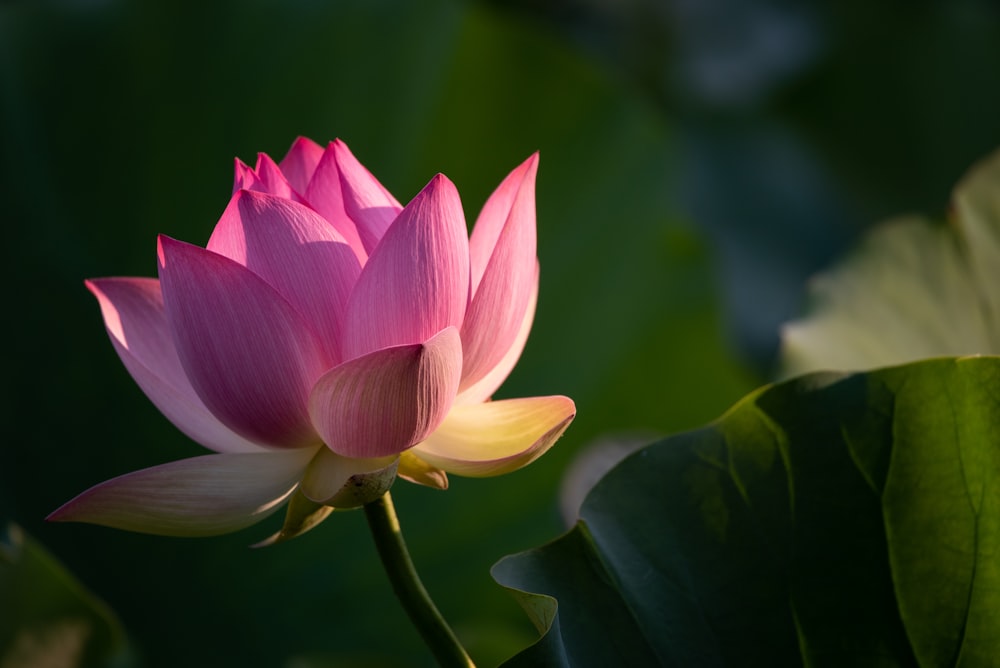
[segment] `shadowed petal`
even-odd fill
[[[575,415],[575,406],[571,399],[560,396],[550,396],[506,400],[454,407],[440,427],[427,439],[413,448],[414,453],[423,460],[448,472],[464,476],[483,477],[503,474],[523,467],[535,460],[551,447],[568,426]]]
[[[286,506],[285,519],[281,529],[263,540],[251,545],[254,548],[266,547],[295,538],[311,530],[320,524],[333,512],[334,508],[312,501],[303,495],[300,486],[291,495]]]
[[[219,452],[246,452],[261,451],[261,447],[241,437],[225,426],[207,409],[187,379],[176,351],[164,310],[159,281],[149,278],[107,278],[86,281],[86,285],[99,302],[107,331],[114,347],[126,368],[145,394],[167,418],[188,437],[206,447]]]
[[[363,265],[368,256],[355,224],[345,211],[339,168],[337,162],[335,144],[331,143],[326,149],[318,162],[305,192],[305,198],[311,207],[331,223],[347,241]]]
[[[472,296],[462,329],[464,365],[462,385],[463,389],[479,381],[501,361],[519,335],[532,294],[537,287],[536,264],[535,179],[538,159],[536,153],[509,175],[488,200],[478,220],[470,242]]]
[[[298,312],[260,277],[233,261],[215,253],[161,236],[159,243],[160,278],[167,317],[182,366],[195,391],[212,413],[231,429],[254,441],[278,447],[298,447],[318,441],[310,423],[306,408],[309,390],[329,364],[316,335]]]
[[[424,438],[438,426],[449,410],[456,395],[461,368],[461,344],[456,328],[447,328],[423,343],[382,349],[344,363],[330,371],[317,381],[310,398],[309,406],[314,425],[326,444],[335,452],[346,457],[367,458],[398,454]]]
[[[280,162],[279,167],[289,183],[296,192],[304,194],[312,177],[317,165],[323,154],[323,149],[310,139],[300,136],[293,143],[287,154]]]
[[[332,366],[340,361],[341,323],[352,288],[361,270],[356,256],[341,235],[314,211],[303,205],[263,193],[240,191],[233,197],[215,229],[207,245],[208,250],[221,254],[245,266],[266,281],[304,316],[318,335]]]
[[[397,473],[399,477],[410,482],[441,490],[446,490],[449,484],[446,472],[429,464],[418,457],[412,449],[404,452],[400,455]]]
[[[235,172],[233,194],[241,190],[248,190],[266,193],[292,200],[301,201],[300,196],[293,189],[279,168],[270,157],[263,153],[259,153],[256,166],[251,168],[239,159],[235,159]]]
[[[348,305],[348,314],[345,326],[344,359],[350,359],[386,347],[420,343],[446,327],[461,326],[468,301],[469,287],[468,241],[460,199],[454,184],[438,174],[400,213],[364,266]]]
[[[392,485],[395,479],[398,460],[396,455],[375,458],[363,459],[342,456],[335,453],[328,448],[322,447],[307,467],[300,488],[304,496],[311,501],[339,508],[356,508],[375,500],[384,494]]]
[[[392,194],[359,162],[342,141],[336,139],[331,146],[336,156],[340,176],[344,207],[346,212],[354,222],[366,251],[370,255],[390,225],[403,208]]]
[[[208,455],[177,461],[119,476],[91,488],[65,504],[46,518],[51,521],[80,521],[138,532],[172,536],[208,536],[232,532],[254,524],[276,511],[293,490],[315,450],[310,448],[300,450]]]
[[[460,390],[456,403],[463,405],[483,402],[490,398],[503,383],[516,365],[523,351],[530,333],[537,303],[538,293],[539,270],[536,263],[534,284],[531,296],[527,305],[519,331],[505,354],[493,367],[489,372],[474,383]]]

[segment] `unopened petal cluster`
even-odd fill
[[[111,342],[133,378],[164,415],[185,434],[216,453],[127,474],[93,487],[54,512],[50,519],[87,521],[130,530],[171,535],[212,535],[252,525],[290,501],[280,539],[309,530],[334,507],[354,507],[379,497],[398,477],[445,489],[448,475],[491,476],[518,469],[547,451],[576,415],[572,400],[559,396],[490,401],[519,358],[531,327],[538,291],[534,194],[537,154],[515,169],[487,200],[470,236],[457,189],[440,174],[403,207],[356,159],[339,139],[325,148],[300,137],[280,164],[262,153],[253,168],[237,160],[233,195],[204,248],[161,235],[157,244],[158,278],[108,278],[86,281],[98,301]]]

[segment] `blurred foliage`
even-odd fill
[[[556,448],[523,472],[493,480],[455,480],[445,494],[398,484],[394,494],[414,558],[434,598],[482,666],[495,665],[535,637],[521,610],[490,580],[487,567],[502,555],[537,544],[559,527],[555,498],[561,472],[579,446],[607,431],[673,432],[705,423],[757,383],[730,354],[723,324],[755,369],[768,368],[780,323],[793,313],[801,279],[843,247],[863,221],[916,206],[937,209],[954,173],[1000,141],[1000,87],[993,85],[1000,39],[996,10],[986,2],[804,4],[801,10],[761,0],[736,13],[724,2],[703,3],[703,25],[725,28],[711,39],[691,28],[693,2],[541,2],[529,13],[503,3],[383,0],[179,3],[114,0],[10,0],[0,4],[0,181],[10,299],[3,421],[12,426],[0,447],[0,519],[12,518],[41,540],[123,617],[144,665],[426,664],[430,660],[389,591],[359,513],[341,513],[307,536],[273,548],[246,550],[278,526],[263,526],[220,539],[190,541],[133,535],[87,526],[46,526],[40,519],[74,494],[113,475],[203,452],[167,424],[131,381],[103,334],[98,310],[81,279],[101,275],[154,275],[156,233],[203,244],[229,198],[234,155],[250,161],[261,149],[278,158],[299,133],[322,142],[337,136],[404,202],[440,170],[457,182],[470,220],[501,177],[533,151],[541,150],[538,196],[541,297],[532,339],[501,396],[565,393],[576,400],[580,416]],[[747,94],[708,94],[676,72],[698,54],[749,43],[732,61],[754,65],[750,55],[790,40],[767,30],[789,12],[802,14],[801,49],[766,57]],[[714,90],[727,91],[736,79],[723,77]],[[678,51],[678,34],[692,43]]]
[[[512,589],[544,637],[505,666],[898,666],[991,665],[1000,652],[1000,573],[995,564],[1000,542],[1000,449],[994,435],[1000,430],[1000,358],[939,359],[855,376],[809,375],[753,393],[713,425],[654,444],[629,458],[600,482],[585,501],[577,527],[553,543],[503,560],[493,568],[498,581]]]
[[[109,668],[129,665],[128,651],[123,631],[118,621],[106,605],[87,591],[47,552],[16,525],[10,524],[0,538],[0,599],[4,604],[0,609],[0,668],[35,668],[65,666],[81,666],[89,668]]]
[[[818,369],[867,369],[937,356],[1000,353],[1000,285],[996,282],[1000,263],[1000,150],[974,166],[955,190],[949,224],[916,217],[899,218],[884,222],[870,232],[861,248],[830,272],[815,278],[811,284],[812,310],[805,318],[785,325],[782,332],[782,360],[784,373],[790,376]]]

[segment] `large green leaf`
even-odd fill
[[[1000,361],[989,357],[932,360],[860,375],[815,374],[758,390],[708,427],[670,438],[632,455],[603,479],[586,499],[576,528],[545,547],[508,557],[494,567],[494,578],[514,592],[544,637],[508,665],[587,666],[622,665],[724,666],[987,665],[1000,654]]]
[[[782,363],[786,374],[793,375],[820,369],[867,369],[937,356],[1000,352],[1000,285],[996,280],[1000,265],[1000,150],[976,165],[955,189],[953,213],[950,226],[911,216],[888,221],[874,228],[860,248],[837,267],[813,280],[811,287],[812,312],[803,319],[785,326],[782,336]]]

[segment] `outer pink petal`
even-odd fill
[[[465,404],[480,403],[490,398],[507,378],[519,360],[528,339],[536,309],[538,295],[539,275],[538,265],[536,264],[533,288],[518,332],[507,351],[488,373],[475,382],[461,389],[456,400],[456,404]]]
[[[360,163],[342,141],[336,139],[331,146],[335,154],[340,175],[344,207],[346,212],[353,220],[367,252],[369,256],[388,228],[403,208],[392,194]]]
[[[575,416],[575,406],[571,399],[560,396],[550,396],[507,400],[454,407],[439,429],[412,450],[423,460],[450,473],[475,477],[485,477],[503,474],[525,466],[544,454],[562,434]]]
[[[318,162],[304,194],[308,204],[330,222],[352,247],[359,260],[363,265],[368,256],[355,224],[345,211],[339,168],[337,162],[335,145],[331,142]]]
[[[470,241],[472,297],[462,330],[464,357],[462,388],[470,386],[484,377],[501,361],[518,336],[536,283],[536,263],[535,179],[538,159],[536,153],[509,175],[488,200],[478,220]]]
[[[303,137],[298,137],[280,163],[279,167],[292,187],[299,193],[305,193],[315,170],[323,154],[323,149],[310,139]]]
[[[446,327],[462,325],[468,300],[469,284],[468,239],[459,195],[453,184],[442,175],[438,175],[406,206],[386,233],[363,269],[349,303],[345,329],[344,358],[350,359],[385,347],[420,343]]]
[[[208,242],[208,250],[221,254],[245,266],[266,281],[302,314],[320,337],[331,366],[339,362],[342,321],[349,296],[361,270],[357,258],[342,236],[312,209],[291,201],[262,193],[240,191],[232,199]]]
[[[328,360],[319,341],[303,317],[261,278],[237,263],[216,253],[161,236],[159,240],[159,270],[166,312],[181,363],[190,382],[211,412],[230,428],[251,440],[278,447],[300,447],[317,441],[306,411],[309,389],[327,367]]]
[[[278,509],[295,488],[315,449],[309,448],[289,451],[209,455],[177,461],[123,475],[95,486],[66,503],[47,518],[51,521],[82,521],[137,532],[174,536],[206,536],[227,533],[255,524]]]
[[[164,310],[159,281],[147,278],[109,278],[86,281],[86,285],[99,301],[106,328],[116,351],[129,372],[148,397],[169,420],[191,439],[217,452],[254,452],[263,448],[243,438],[224,426],[205,406],[187,379],[176,351]]]
[[[461,370],[461,343],[457,330],[450,326],[423,343],[386,348],[352,360],[332,369],[317,382],[310,398],[310,412],[316,429],[333,452],[347,457],[370,458],[398,454],[423,439],[438,426],[450,409],[456,394]]]

